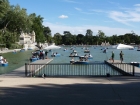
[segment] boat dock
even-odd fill
[[[133,67],[133,65],[131,65],[128,63],[122,62],[122,65],[120,60],[114,60],[114,62],[113,64],[111,60],[109,60],[105,62],[110,63],[108,64],[123,70],[126,71],[132,71],[130,70],[134,69],[134,74],[134,76],[140,76],[140,68],[135,66],[134,67],[134,68]]]
[[[4,74],[0,75],[0,77],[25,77],[25,65],[23,66],[18,68],[9,73]],[[34,62],[29,63],[31,64],[46,64],[50,63],[53,59],[46,59],[42,60],[38,60]],[[40,68],[35,68],[38,69]]]

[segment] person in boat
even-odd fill
[[[92,56],[89,52],[89,57],[93,57]]]
[[[87,61],[88,58],[86,53],[84,56],[85,61]]]
[[[74,58],[72,57],[71,61],[74,61]]]
[[[1,56],[0,54],[0,60],[4,59],[3,58],[2,54]]]
[[[73,56],[75,56],[79,55],[75,52],[75,55]]]
[[[3,64],[5,62],[2,60],[0,60],[0,64]]]
[[[56,53],[54,53],[53,52],[52,57],[55,57]]]
[[[84,56],[86,59],[87,55],[87,54],[85,54]]]
[[[83,61],[83,58],[81,57],[79,57],[79,61]]]
[[[103,52],[104,53],[106,53],[106,47]]]
[[[70,61],[70,62],[72,65],[75,61],[73,57],[72,57]]]
[[[6,58],[1,59],[3,60],[3,63],[7,63],[7,62]]]

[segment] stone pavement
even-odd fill
[[[48,78],[46,77],[45,79],[41,78],[4,78],[0,77],[0,105],[140,105],[140,77],[122,77],[118,76],[120,77],[101,77],[83,78],[85,77],[80,78],[72,77],[74,78],[68,77],[70,78]]]

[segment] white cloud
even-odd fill
[[[123,10],[119,11],[112,11],[108,12],[109,16],[109,17],[118,22],[128,25],[130,25],[130,22],[140,22],[140,7],[131,7],[133,8],[124,8],[126,9],[122,8],[121,9]],[[139,5],[140,6],[140,4],[135,4],[138,6]]]
[[[75,3],[82,4],[79,2],[77,2],[73,0],[64,0],[66,2],[71,3]]]
[[[76,10],[81,11],[81,9],[76,7],[75,8]]]
[[[133,6],[140,6],[140,4],[136,4]]]
[[[86,34],[86,30],[89,29],[91,29],[93,31],[93,35],[96,35],[98,30],[102,30],[107,36],[111,36],[115,34],[120,35],[122,35],[126,33],[130,33],[132,29],[119,28],[115,28],[102,26],[90,25],[76,26],[72,26],[57,24],[50,23],[48,22],[44,22],[44,26],[46,26],[50,27],[51,31],[52,31],[52,35],[55,35],[53,34],[58,33],[63,34],[64,31],[69,31],[73,34],[81,34],[85,35]],[[135,32],[136,34],[140,34],[140,31],[135,30]]]
[[[105,12],[102,10],[96,9],[92,9],[89,11],[98,12]]]
[[[63,19],[65,18],[67,18],[69,17],[65,15],[62,15],[58,17]]]
[[[116,21],[124,24],[129,25],[127,22],[128,18],[130,18],[130,15],[126,14],[122,12],[116,11],[112,11],[109,13],[109,17]]]

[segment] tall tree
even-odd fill
[[[98,37],[103,38],[105,37],[105,33],[101,30],[98,30]]]
[[[84,44],[84,35],[82,34],[78,34],[76,38],[77,39],[77,43],[80,44]]]
[[[60,33],[58,33],[54,34],[54,37],[53,37],[55,44],[59,45],[62,44],[62,37]]]
[[[32,30],[34,30],[36,34],[36,40],[38,44],[40,42],[43,43],[45,42],[45,37],[43,33],[43,29],[44,31],[43,27],[42,22],[43,24],[43,18],[39,15],[40,16],[36,16],[35,12],[34,14],[31,14],[35,16],[32,27]]]
[[[86,32],[86,36],[93,36],[93,34],[92,30],[88,29]]]
[[[51,31],[49,27],[44,27],[44,31],[43,32],[45,37],[48,43],[49,41],[49,44],[52,40]]]

